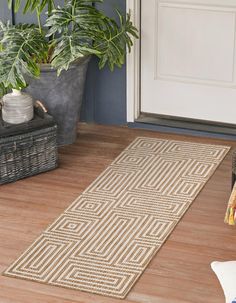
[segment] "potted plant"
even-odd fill
[[[65,0],[62,7],[56,7],[53,0],[21,1],[17,0],[14,8],[16,13],[22,6],[24,13],[36,13],[38,25],[26,24],[13,25],[0,23],[0,95],[11,89],[26,90],[36,99],[42,100],[56,120],[59,128],[58,141],[59,145],[73,143],[76,137],[76,128],[82,99],[87,67],[90,56],[95,54],[99,59],[99,68],[103,68],[107,64],[112,72],[115,66],[120,67],[124,64],[127,50],[131,50],[133,37],[137,38],[137,31],[131,22],[129,14],[123,16],[117,9],[118,22],[107,16],[94,6],[94,2],[102,4],[103,0]],[[47,9],[47,15],[46,24],[42,25],[41,18],[45,9]],[[13,5],[12,0],[8,0],[9,8]]]

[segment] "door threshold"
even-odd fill
[[[229,135],[236,135],[236,124],[217,122],[187,118],[182,118],[173,116],[161,115],[145,113],[141,113],[139,117],[134,122],[161,126],[178,129],[183,129],[196,131],[200,131],[210,133]]]

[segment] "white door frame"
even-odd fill
[[[133,122],[139,117],[140,111],[140,59],[141,29],[140,11],[141,7],[141,0],[127,0],[126,3],[127,13],[130,13],[133,24],[138,28],[139,32],[139,39],[135,39],[133,47],[131,52],[127,56],[127,69],[126,73],[127,77],[126,83],[127,87],[127,122]]]

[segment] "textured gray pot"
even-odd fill
[[[52,69],[49,64],[42,65],[40,79],[28,79],[29,85],[25,90],[28,93],[32,95],[34,99],[42,102],[56,121],[58,125],[58,145],[65,145],[74,143],[77,135],[77,124],[79,119],[82,102],[88,64],[90,57],[85,57],[71,66],[67,71],[63,71],[59,77],[57,77],[57,73],[55,69]]]

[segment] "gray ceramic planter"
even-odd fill
[[[40,100],[45,106],[56,121],[58,125],[58,145],[65,145],[74,143],[77,135],[77,124],[79,119],[83,96],[88,64],[90,57],[86,57],[71,66],[68,71],[63,71],[58,78],[56,70],[51,68],[49,64],[42,65],[40,79],[29,79],[29,86],[24,90],[28,93],[32,95],[35,100]]]

